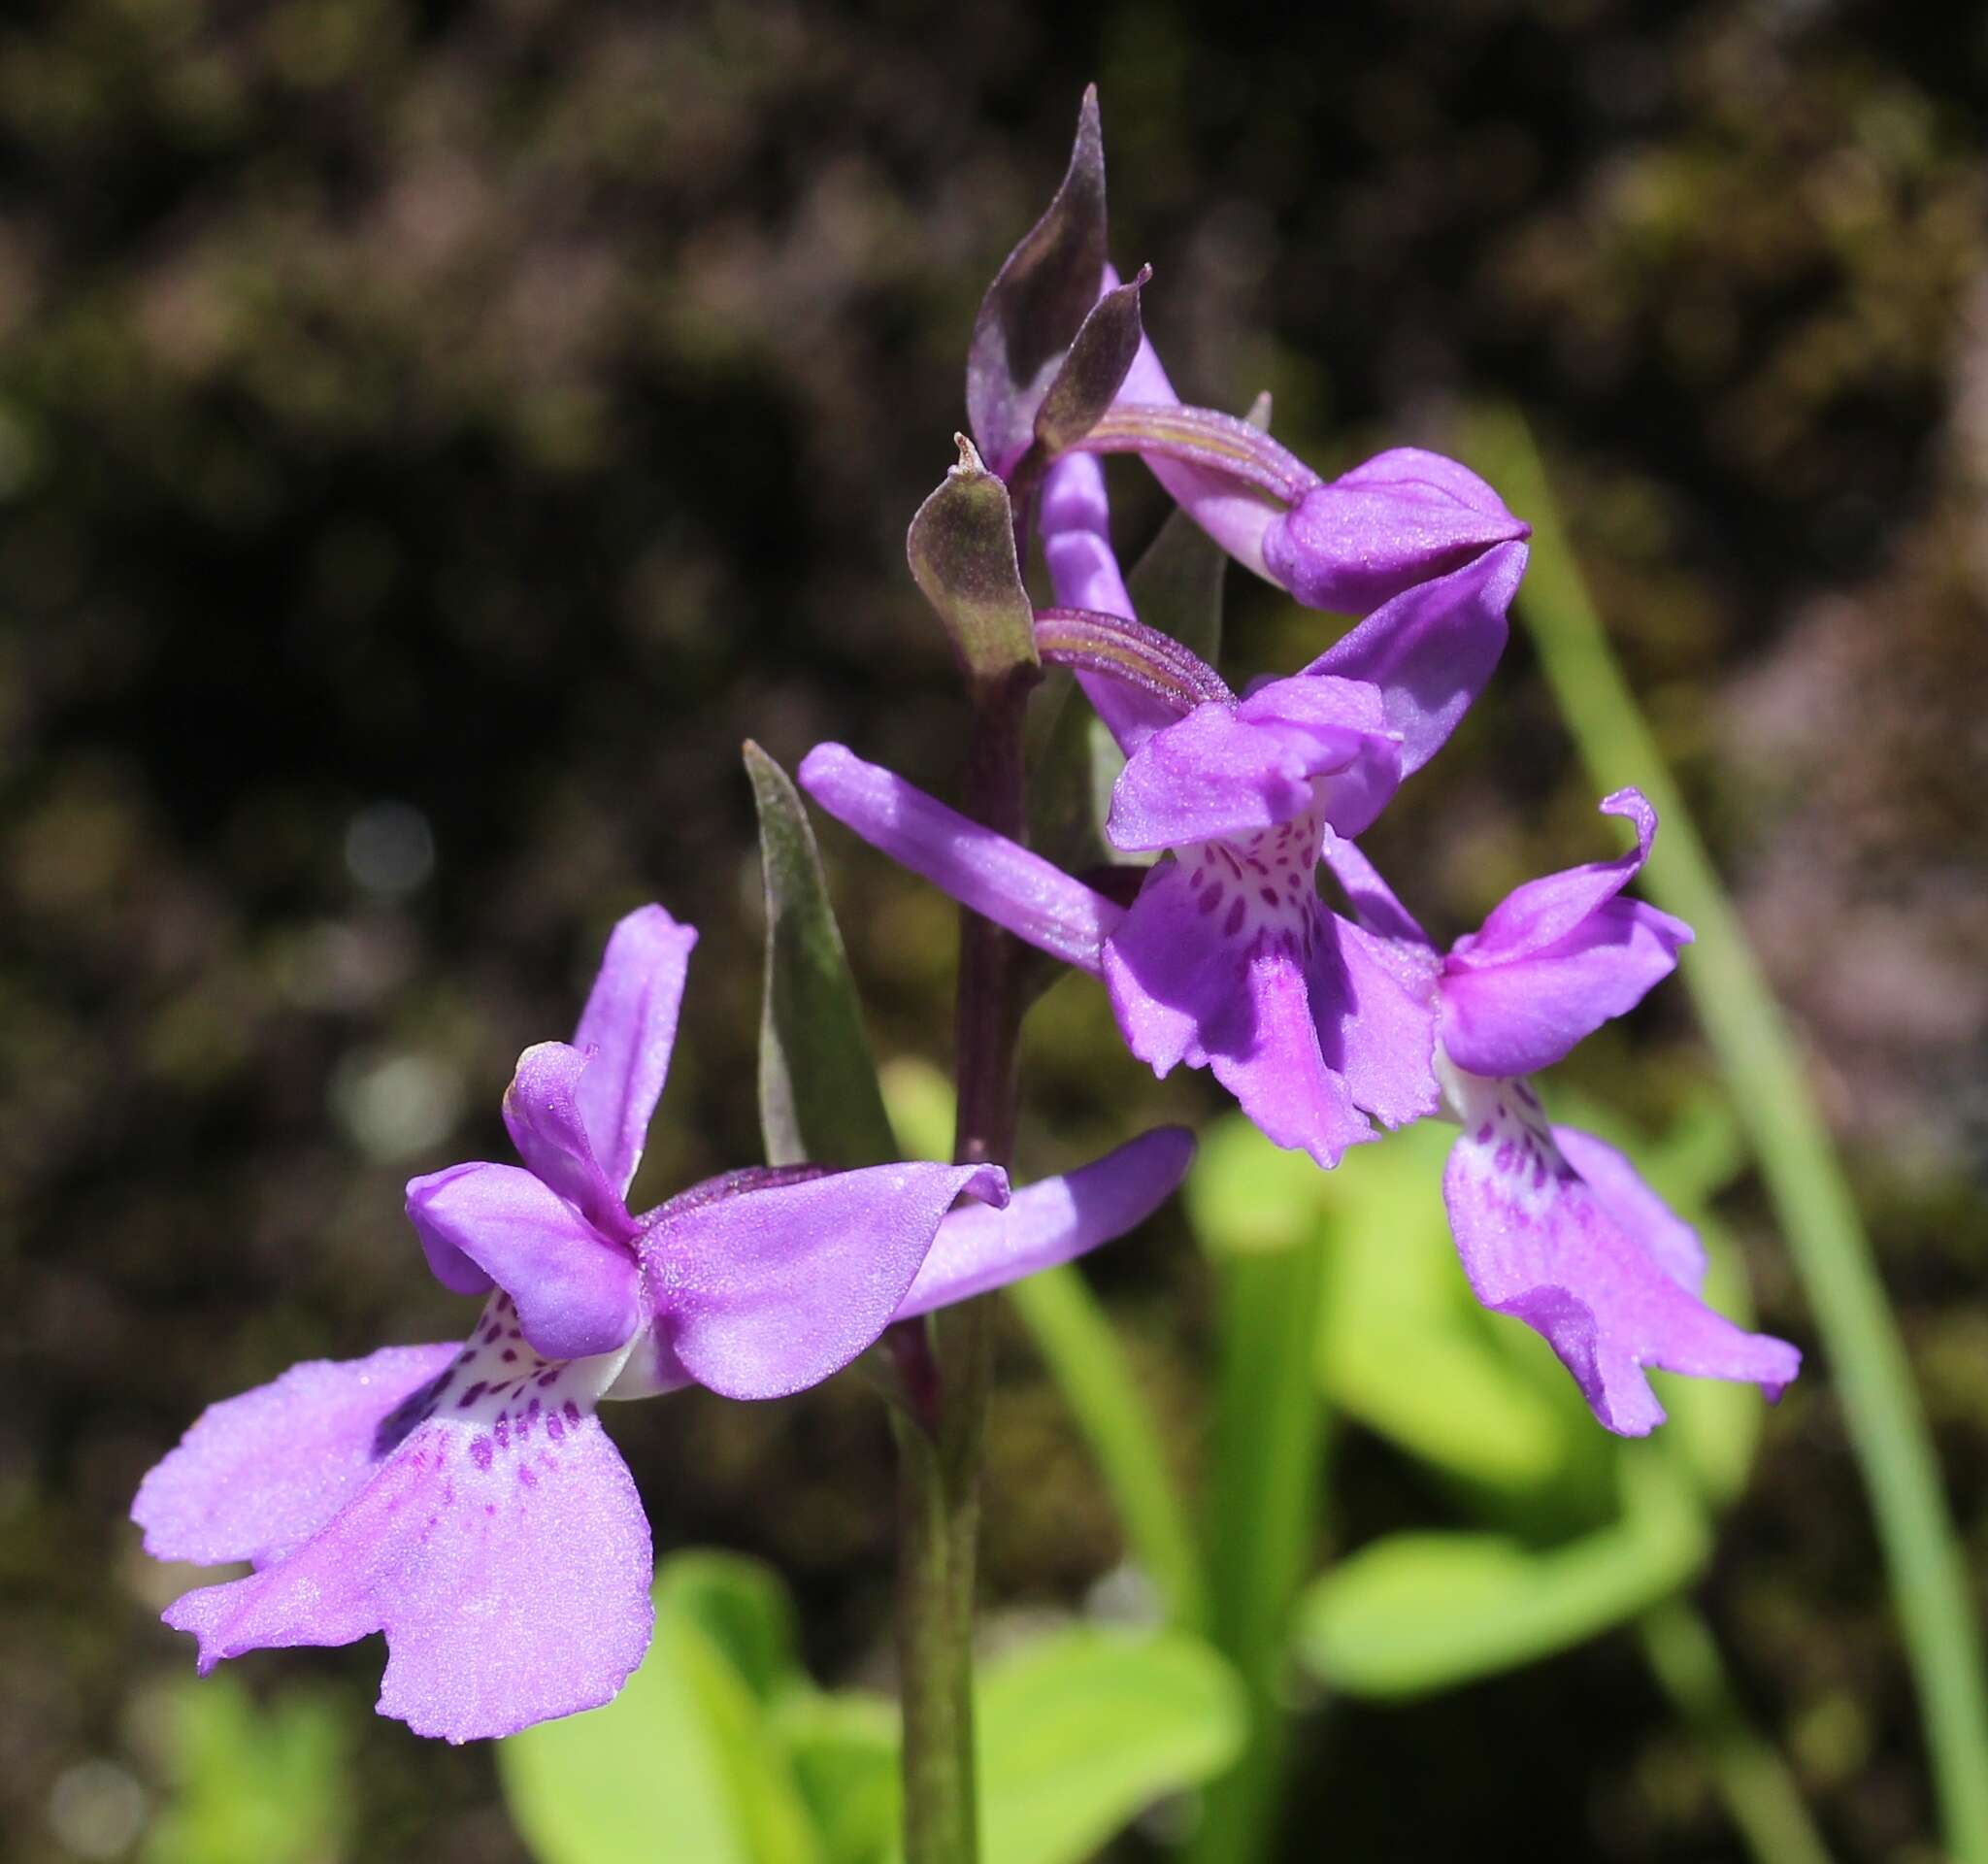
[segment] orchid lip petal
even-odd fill
[[[1691,1257],[1674,1219],[1610,1148],[1600,1179],[1590,1183],[1560,1148],[1528,1082],[1474,1077],[1444,1057],[1441,1064],[1445,1091],[1463,1125],[1444,1174],[1444,1197],[1472,1289],[1488,1308],[1522,1319],[1544,1337],[1580,1386],[1599,1422],[1617,1435],[1644,1435],[1666,1416],[1645,1376],[1646,1368],[1757,1383],[1771,1400],[1798,1374],[1802,1355],[1788,1343],[1739,1328],[1698,1299]],[[1670,1221],[1650,1229],[1653,1210]]]
[[[384,1631],[389,1652],[378,1709],[422,1734],[457,1742],[497,1736],[607,1702],[639,1663],[650,1638],[652,1552],[647,1523],[628,1470],[594,1417],[594,1401],[619,1365],[619,1355],[560,1366],[527,1380],[530,1395],[496,1378],[504,1348],[484,1346],[480,1337],[440,1377],[446,1383],[355,1483],[342,1481],[336,1507],[306,1539],[278,1548],[250,1577],[186,1593],[164,1614],[167,1624],[197,1636],[203,1675],[220,1661],[258,1648],[342,1645]],[[492,1302],[484,1320],[509,1311]]]

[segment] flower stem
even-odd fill
[[[977,1864],[978,1846],[972,1701],[972,1640],[979,1510],[979,1480],[991,1362],[991,1304],[983,1297],[940,1312],[929,1323],[936,1377],[929,1432],[901,1424],[899,1641],[903,1697],[906,1864]],[[1015,1058],[1021,1011],[1018,944],[991,923],[968,912],[962,917],[956,1029],[958,1106],[954,1157],[960,1162],[1007,1164],[1011,1158],[1016,1116]],[[1031,667],[976,693],[963,803],[966,815],[1019,841],[1023,832],[1022,721],[1027,692],[1038,670]]]

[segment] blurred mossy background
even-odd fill
[[[1796,1016],[1871,1215],[1977,1574],[1988,1568],[1988,24],[1971,9],[1495,0],[1303,9],[1123,0],[1092,10],[511,0],[22,0],[0,23],[0,1817],[9,1857],[183,1859],[518,1859],[487,1752],[421,1744],[369,1714],[381,1649],[261,1656],[189,1696],[190,1647],[153,1621],[187,1575],[151,1568],[123,1516],[139,1477],[205,1405],[305,1358],[455,1333],[465,1315],[427,1280],[399,1207],[407,1175],[504,1148],[497,1100],[520,1046],[566,1030],[611,919],[652,896],[705,930],[645,1189],[753,1157],[758,891],[741,738],[787,761],[831,736],[945,791],[959,742],[945,649],[902,565],[903,526],[951,458],[966,334],[982,286],[1054,185],[1083,82],[1102,85],[1116,257],[1155,264],[1146,320],[1189,398],[1236,408],[1270,386],[1281,437],[1328,471],[1383,443],[1443,444],[1473,396],[1514,398],[1540,426],[1601,605]],[[1625,1638],[1419,1708],[1319,1724],[1303,1761],[1349,1856],[1729,1858],[1736,1841]],[[1925,1860],[1932,1827],[1910,1696],[1825,1362],[1775,1412],[1705,1597],[1746,1688],[1847,1860]],[[858,1380],[765,1409],[682,1397],[611,1417],[667,1547],[712,1542],[765,1556],[794,1584],[819,1674],[878,1677],[890,1580],[887,1433]],[[1375,856],[1442,934],[1467,927],[1521,875],[1613,850],[1544,691],[1516,644],[1484,705],[1373,836]],[[1070,1605],[1113,1572],[1118,1531],[1058,1398],[1011,1334],[992,1446],[987,1585],[1008,1606]],[[1201,1081],[1153,1083],[1117,1047],[1096,989],[1070,982],[1034,1014],[1023,1169],[1048,1171],[1155,1116],[1211,1110]],[[836,832],[826,842],[878,1050],[946,1059],[951,912]],[[1154,1404],[1195,1471],[1206,1286],[1176,1215],[1096,1269]],[[1584,1048],[1564,1078],[1652,1124],[1687,1102],[1706,1069],[1676,989]],[[1387,1453],[1350,1430],[1337,1448],[1334,1545],[1441,1511]],[[1236,572],[1229,641],[1239,674],[1298,663],[1328,632]],[[1770,1329],[1813,1346],[1784,1254],[1745,1192],[1725,1201]],[[237,1752],[260,1795],[217,1805],[184,1782],[204,1752]],[[1112,467],[1127,551],[1159,520],[1152,486]]]

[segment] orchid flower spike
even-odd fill
[[[1184,1176],[1193,1141],[1176,1128],[1148,1133],[1081,1170],[1012,1193],[1000,1168],[909,1163],[840,1172],[812,1167],[740,1171],[696,1187],[640,1218],[624,1203],[670,1060],[693,932],[651,905],[617,924],[572,1045],[541,1044],[521,1056],[503,1113],[524,1166],[476,1162],[412,1181],[407,1207],[434,1273],[451,1290],[487,1296],[466,1344],[386,1348],[357,1361],[299,1364],[270,1384],[212,1407],[143,1482],[132,1511],[153,1557],[208,1564],[248,1560],[252,1575],[184,1594],[164,1616],[199,1639],[201,1671],[253,1648],[344,1644],[382,1631],[390,1646],[379,1711],[450,1742],[494,1736],[607,1702],[643,1657],[651,1630],[649,1530],[630,1475],[595,1415],[603,1398],[646,1396],[696,1381],[732,1398],[772,1398],[814,1384],[856,1357],[890,1324],[1066,1260],[1140,1223]]]
[[[1386,943],[1332,912],[1318,896],[1314,874],[1324,849],[1370,826],[1403,777],[1433,754],[1475,693],[1469,651],[1488,623],[1479,601],[1445,600],[1367,622],[1309,669],[1237,699],[1214,672],[1174,641],[1109,614],[1056,608],[1038,616],[1039,652],[1083,679],[1129,758],[1115,785],[1106,835],[1120,849],[1173,854],[1149,869],[1129,911],[838,745],[818,746],[800,766],[799,782],[823,809],[892,856],[1015,935],[1103,979],[1127,1046],[1162,1076],[1179,1064],[1210,1068],[1268,1137],[1331,1168],[1348,1146],[1375,1137],[1369,1115],[1392,1127],[1436,1111],[1435,1007],[1425,988],[1398,978]],[[1061,536],[1065,497],[1087,493],[1083,483],[1054,482],[1047,498]],[[1089,553],[1092,593],[1110,561],[1109,544]],[[1375,680],[1346,675],[1346,664],[1371,667]]]
[[[1625,788],[1600,806],[1636,827],[1637,845],[1622,856],[1528,882],[1501,902],[1481,927],[1440,955],[1358,850],[1342,843],[1328,858],[1370,930],[1386,939],[1405,976],[1419,967],[1436,1003],[1440,1043],[1437,1061],[1446,1110],[1462,1126],[1444,1172],[1444,1195],[1452,1228],[1472,1288],[1488,1309],[1523,1319],[1545,1339],[1575,1379],[1600,1423],[1619,1435],[1644,1435],[1665,1418],[1643,1368],[1759,1383],[1771,1401],[1797,1376],[1801,1355],[1792,1345],[1736,1327],[1701,1300],[1706,1258],[1695,1231],[1670,1211],[1619,1151],[1589,1133],[1548,1123],[1529,1075],[1563,1058],[1583,1037],[1633,1007],[1673,968],[1692,932],[1681,920],[1622,893],[1647,859],[1658,822],[1640,792]]]

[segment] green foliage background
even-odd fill
[[[187,1576],[151,1569],[122,1516],[139,1476],[203,1405],[308,1357],[452,1334],[463,1316],[423,1274],[399,1212],[408,1174],[503,1148],[496,1102],[517,1048],[564,1029],[611,918],[655,896],[706,930],[646,1189],[752,1157],[760,941],[746,735],[783,762],[835,736],[944,791],[958,749],[945,650],[902,565],[903,526],[952,457],[965,337],[981,285],[1054,183],[1082,82],[1102,83],[1117,257],[1155,264],[1145,316],[1182,389],[1223,407],[1274,390],[1278,434],[1325,470],[1387,442],[1445,443],[1457,405],[1486,390],[1521,402],[1542,429],[1602,607],[1806,1037],[1877,1235],[1978,1574],[1988,1567],[1988,748],[1980,734],[1988,464],[1988,32],[1938,8],[1573,4],[1056,9],[601,4],[39,0],[0,22],[0,1830],[25,1864],[79,1855],[79,1802],[132,1814],[122,1856],[270,1859],[270,1801],[198,1785],[198,1755],[237,1753],[308,1829],[298,1857],[520,1858],[487,1753],[422,1746],[368,1716],[377,1650],[259,1658],[200,1698],[155,1611]],[[1531,1854],[1696,1860],[1739,1853],[1627,1638],[1455,1694],[1310,1723],[1295,1853],[1328,1827],[1344,1856],[1449,1856],[1461,1830]],[[1703,1594],[1748,1692],[1848,1859],[1924,1859],[1931,1825],[1905,1672],[1821,1363],[1772,1416]],[[764,1557],[792,1588],[812,1675],[876,1684],[888,1599],[888,1452],[874,1400],[855,1380],[764,1410],[682,1397],[613,1419],[669,1548],[712,1543]],[[1520,875],[1600,851],[1592,795],[1519,649],[1482,709],[1375,834],[1374,851],[1440,931],[1463,928]],[[1119,1529],[1065,1413],[1016,1330],[1007,1337],[992,1454],[987,1579],[1000,1612],[1062,1611],[1096,1593],[1120,1560]],[[1211,1112],[1198,1082],[1151,1082],[1118,1051],[1095,989],[1070,982],[1033,1015],[1023,1168],[1047,1172],[1152,1118]],[[944,1059],[951,914],[833,831],[824,847],[879,1055]],[[1209,1282],[1176,1214],[1094,1272],[1184,1477],[1201,1472]],[[1654,1129],[1698,1104],[1705,1064],[1674,989],[1564,1073]],[[1474,1517],[1362,1423],[1335,1431],[1332,1550]],[[383,800],[413,805],[433,832],[433,876],[406,894],[360,883],[348,830]],[[1720,1197],[1765,1324],[1811,1344],[1785,1260],[1744,1180]],[[1314,653],[1323,626],[1234,578],[1229,642],[1239,676]],[[1159,519],[1151,487],[1113,469],[1127,553]]]

